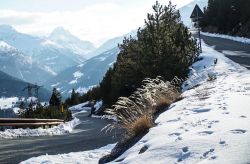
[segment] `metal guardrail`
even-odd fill
[[[34,119],[24,118],[26,119],[20,118],[0,118],[0,126],[4,126],[21,127],[40,127],[40,126],[44,127],[49,126],[49,127],[54,125],[58,125],[64,122],[64,120],[58,119]]]

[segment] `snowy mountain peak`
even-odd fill
[[[50,39],[55,41],[58,40],[69,40],[73,39],[76,40],[80,40],[74,36],[67,30],[66,30],[62,27],[58,27],[56,28],[52,31],[52,32],[49,37]]]
[[[48,40],[50,40],[60,45],[63,45],[65,48],[70,50],[75,53],[80,55],[85,58],[88,58],[87,54],[95,50],[95,48],[91,42],[87,41],[83,41],[81,40],[77,37],[72,34],[67,30],[66,30],[62,27],[56,27],[58,28],[54,29],[48,38]]]
[[[0,33],[16,33],[16,31],[12,26],[8,25],[0,25]]]

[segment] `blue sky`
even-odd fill
[[[7,24],[11,25],[19,31],[22,32],[40,36],[49,35],[54,28],[61,26],[68,30],[73,34],[84,40],[88,40],[98,45],[110,38],[121,35],[142,26],[145,18],[146,18],[146,13],[151,11],[151,7],[155,2],[155,0],[0,0],[0,24]],[[177,4],[178,8],[190,2],[192,0],[172,0],[172,4]],[[169,0],[159,0],[160,3],[167,4]]]

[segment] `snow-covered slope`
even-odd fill
[[[45,69],[38,63],[32,59],[32,57],[25,54],[19,51],[15,48],[3,41],[0,41],[0,71],[2,71],[6,73],[22,80],[34,83],[36,82],[40,82],[40,83],[53,76],[53,73],[48,71]]]
[[[66,30],[62,27],[59,27],[55,29],[54,30],[50,35],[48,38],[50,40],[65,48],[70,50],[76,54],[78,54],[82,56],[82,57],[86,59],[92,57],[88,55],[87,54],[95,50],[95,48],[93,44],[91,42],[87,41],[83,41],[78,38],[74,36],[68,31]]]
[[[189,78],[183,85],[183,99],[171,105],[168,110],[161,114],[156,121],[157,125],[151,129],[141,140],[119,157],[116,161],[110,163],[131,163],[136,164],[145,163],[143,164],[188,163],[249,163],[250,159],[250,112],[249,108],[250,104],[250,71],[225,57],[222,54],[203,44],[204,53],[200,54],[203,59],[194,64],[190,73]],[[61,161],[65,159],[68,161],[74,161],[74,163],[89,163],[98,161],[101,155],[93,156],[92,155],[96,150],[81,152],[84,156],[92,156],[91,160],[79,159],[79,153],[72,153],[63,155],[45,156],[36,157],[23,162],[27,164],[32,163],[48,163],[56,161]],[[142,153],[139,153],[142,148],[146,151]],[[104,153],[103,149],[98,150]],[[217,64],[215,64],[215,59],[217,59]]]
[[[190,27],[192,26],[190,17],[193,10],[196,4],[198,4],[202,11],[204,7],[207,6],[208,0],[195,0],[193,1],[188,4],[184,6],[179,9],[181,17],[181,19],[186,26]]]
[[[246,163],[250,161],[250,111],[248,108],[250,105],[250,72],[246,69],[226,58],[221,54],[208,47],[203,46],[204,53],[201,55],[204,59],[194,64],[189,78],[184,85],[185,91],[182,95],[184,99],[176,103],[171,105],[169,110],[165,112],[156,120],[157,126],[151,129],[149,133],[144,137],[134,146],[116,160],[125,159],[121,162],[128,163],[154,163],[152,162],[161,163],[174,163],[178,162],[185,163]],[[148,147],[146,152],[142,154],[137,154],[144,145]],[[216,77],[216,80],[208,81],[209,76]],[[214,66],[214,61],[217,57],[218,63]]]
[[[19,97],[28,97],[27,91],[22,91],[23,88],[27,87],[27,82],[25,82],[21,80],[11,76],[1,71],[0,72],[0,97],[10,97],[14,96]],[[48,100],[50,95],[51,95],[50,91],[47,90],[43,88],[42,87],[39,91],[39,99],[42,100]],[[1,104],[0,107],[1,109]]]
[[[48,89],[52,89],[54,87],[58,88],[63,94],[65,96],[69,96],[73,88],[77,91],[75,92],[83,93],[85,92],[92,87],[99,84],[109,67],[111,67],[116,60],[119,50],[118,48],[114,48],[101,54],[86,61],[81,64],[67,69],[63,71],[55,77],[54,77],[45,83],[45,85]]]
[[[64,35],[64,42],[59,39],[59,32],[55,32],[51,37],[53,39],[57,41],[57,42],[52,41],[47,38],[42,38],[29,35],[17,32],[13,27],[6,25],[0,25],[0,39],[24,54],[25,54],[32,58],[32,60],[37,61],[45,69],[49,72],[56,74],[63,70],[67,68],[78,64],[85,60],[87,60],[80,54],[75,52],[72,47],[76,47],[79,45],[74,45],[75,43],[69,41],[74,37],[70,35]],[[71,37],[68,39],[65,37]],[[60,45],[59,42],[63,42]],[[58,31],[60,30],[55,30]]]

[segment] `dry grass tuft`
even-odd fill
[[[115,116],[117,119],[117,121],[103,128],[107,131],[111,131],[115,128],[119,128],[125,130],[125,137],[133,137],[141,134],[147,132],[149,128],[151,128],[154,124],[154,115],[159,109],[165,108],[175,101],[180,95],[178,89],[170,82],[165,82],[159,77],[155,78],[157,79],[152,79],[148,78],[143,81],[142,87],[138,89],[129,97],[120,97],[116,103],[110,109],[106,109],[105,113]]]
[[[128,127],[126,127],[128,136],[132,136],[144,134],[152,127],[153,127],[154,124],[152,119],[151,116],[142,116],[138,118],[135,120],[136,121],[131,123],[133,124]]]

